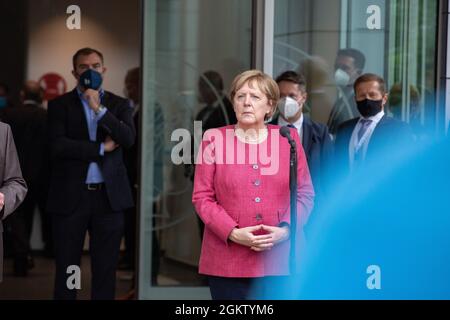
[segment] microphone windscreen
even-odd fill
[[[285,126],[282,126],[280,129],[280,134],[284,137],[290,138],[290,131],[289,127]]]

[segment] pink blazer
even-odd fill
[[[199,273],[209,275],[227,277],[259,277],[273,275],[289,275],[289,241],[284,241],[268,251],[257,252],[227,239],[233,228],[239,228],[261,224],[276,226],[283,222],[290,223],[289,178],[290,146],[286,139],[279,134],[279,126],[268,125],[268,139],[257,145],[250,145],[242,142],[234,136],[233,125],[206,131],[198,154],[195,172],[194,188],[192,201],[199,216],[205,224],[205,228],[199,265]],[[298,191],[297,195],[298,231],[297,240],[303,237],[302,230],[313,207],[314,192],[305,156],[297,131],[291,128],[291,135],[297,143],[298,155]]]

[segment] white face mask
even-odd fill
[[[293,117],[299,112],[301,108],[297,101],[289,97],[285,97],[280,99],[277,105],[278,109],[285,119],[288,119]]]
[[[335,76],[334,74],[336,84],[339,86],[346,86],[348,85],[350,80],[350,76],[344,71],[343,70],[338,68],[335,72]]]

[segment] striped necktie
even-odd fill
[[[372,122],[372,120],[364,119],[360,120],[361,126],[358,132],[358,143],[364,135],[364,134],[367,130]]]

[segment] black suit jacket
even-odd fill
[[[394,155],[396,150],[401,146],[407,146],[412,140],[412,134],[409,126],[405,123],[395,119],[388,117],[384,115],[375,128],[370,139],[365,158],[365,162],[373,161],[377,157],[384,157],[383,162],[385,165],[390,156]],[[337,132],[335,146],[336,154],[336,158],[344,175],[350,173],[349,150],[349,144],[354,129],[359,120],[359,117],[347,121],[340,125]]]
[[[308,116],[304,115],[303,125],[302,144],[307,160],[316,195],[317,196],[323,195],[325,191],[327,178],[329,175],[329,171],[328,167],[333,153],[333,147],[327,126],[313,121]],[[270,123],[273,124],[278,125],[278,115],[276,115]]]
[[[70,214],[76,207],[80,199],[81,191],[86,187],[85,183],[89,164],[97,161],[102,172],[109,201],[113,211],[120,211],[133,206],[133,201],[127,173],[123,159],[123,148],[128,148],[132,146],[135,140],[135,130],[132,118],[132,111],[127,100],[106,91],[102,99],[102,103],[107,109],[105,115],[98,121],[97,138],[95,142],[90,141],[86,119],[82,103],[76,89],[49,102],[48,109],[48,124],[52,163],[52,168],[47,208],[49,212],[61,214]],[[112,152],[105,152],[104,156],[100,156],[100,145],[108,135],[120,146]]]
[[[47,177],[48,153],[47,122],[47,111],[41,107],[36,103],[29,103],[5,109],[2,115],[2,121],[9,124],[13,134],[22,171],[23,177],[30,189],[35,187],[44,188]]]

